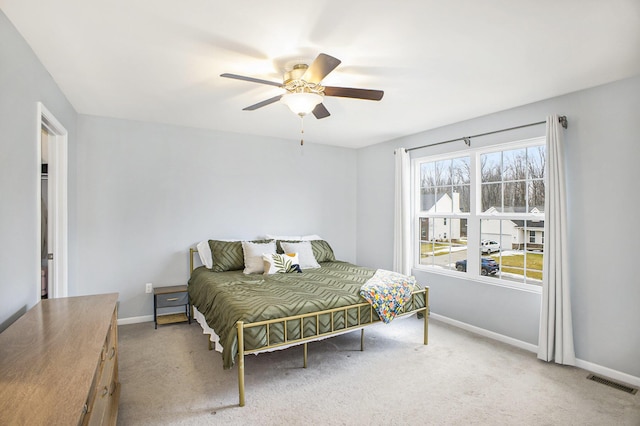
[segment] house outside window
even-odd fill
[[[460,274],[470,278],[486,276],[483,280],[501,284],[541,285],[544,241],[545,169],[545,138],[536,139],[469,151],[453,155],[417,158],[413,160],[414,182],[414,209],[416,230],[416,267],[444,273]]]
[[[455,259],[460,251],[466,252],[467,246],[467,222],[470,205],[470,160],[468,156],[421,162],[417,167],[419,176],[418,181],[417,195],[418,224],[420,238],[418,242],[419,264],[429,266],[451,270],[455,269]]]

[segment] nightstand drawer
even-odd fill
[[[153,289],[154,295],[154,317],[155,329],[160,324],[167,324],[186,321],[191,322],[191,308],[188,293],[188,289],[187,285],[174,285],[176,286],[158,287]],[[181,313],[172,312],[159,315],[158,310],[162,308],[174,308],[184,306],[184,311]]]
[[[157,308],[179,306],[188,304],[188,294],[185,292],[180,292],[178,293],[160,294],[156,295],[156,304]]]

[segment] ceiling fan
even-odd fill
[[[340,64],[340,60],[321,52],[310,65],[304,64],[297,64],[289,71],[285,72],[282,83],[227,73],[221,74],[222,77],[235,79],[274,86],[285,89],[285,93],[265,100],[242,109],[252,111],[279,101],[283,102],[295,113],[302,117],[312,112],[317,119],[325,118],[331,115],[322,102],[324,96],[341,97],[379,101],[385,93],[380,90],[324,86],[319,83]]]

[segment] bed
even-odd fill
[[[222,352],[223,368],[232,368],[237,358],[239,397],[239,406],[245,406],[244,356],[301,345],[303,346],[303,367],[307,368],[307,343],[352,331],[361,330],[361,350],[364,349],[364,328],[381,322],[371,303],[364,300],[360,294],[361,287],[373,277],[376,271],[333,259],[318,263],[319,269],[303,269],[301,273],[248,274],[236,269],[215,272],[206,266],[194,267],[197,249],[190,248],[191,277],[188,286],[188,291],[193,310],[193,317],[200,323],[204,332],[211,335],[209,344]],[[422,288],[416,286],[397,316],[422,313],[424,322],[424,344],[428,344],[428,287]]]

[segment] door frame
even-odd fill
[[[48,225],[51,230],[52,241],[48,241],[50,253],[54,253],[53,263],[53,271],[49,271],[50,275],[48,292],[49,298],[67,297],[68,293],[68,215],[67,188],[68,166],[68,131],[41,102],[37,102],[37,120],[36,157],[38,174],[36,195],[37,215],[36,229],[41,229],[42,197],[40,182],[42,177],[41,158],[41,129],[46,128],[48,135],[49,162],[48,171],[49,188],[48,201]],[[40,300],[41,288],[41,280],[40,261],[38,261],[37,278],[37,300]],[[41,232],[37,232],[38,240],[36,245],[37,259],[41,258],[41,243],[40,236]]]

